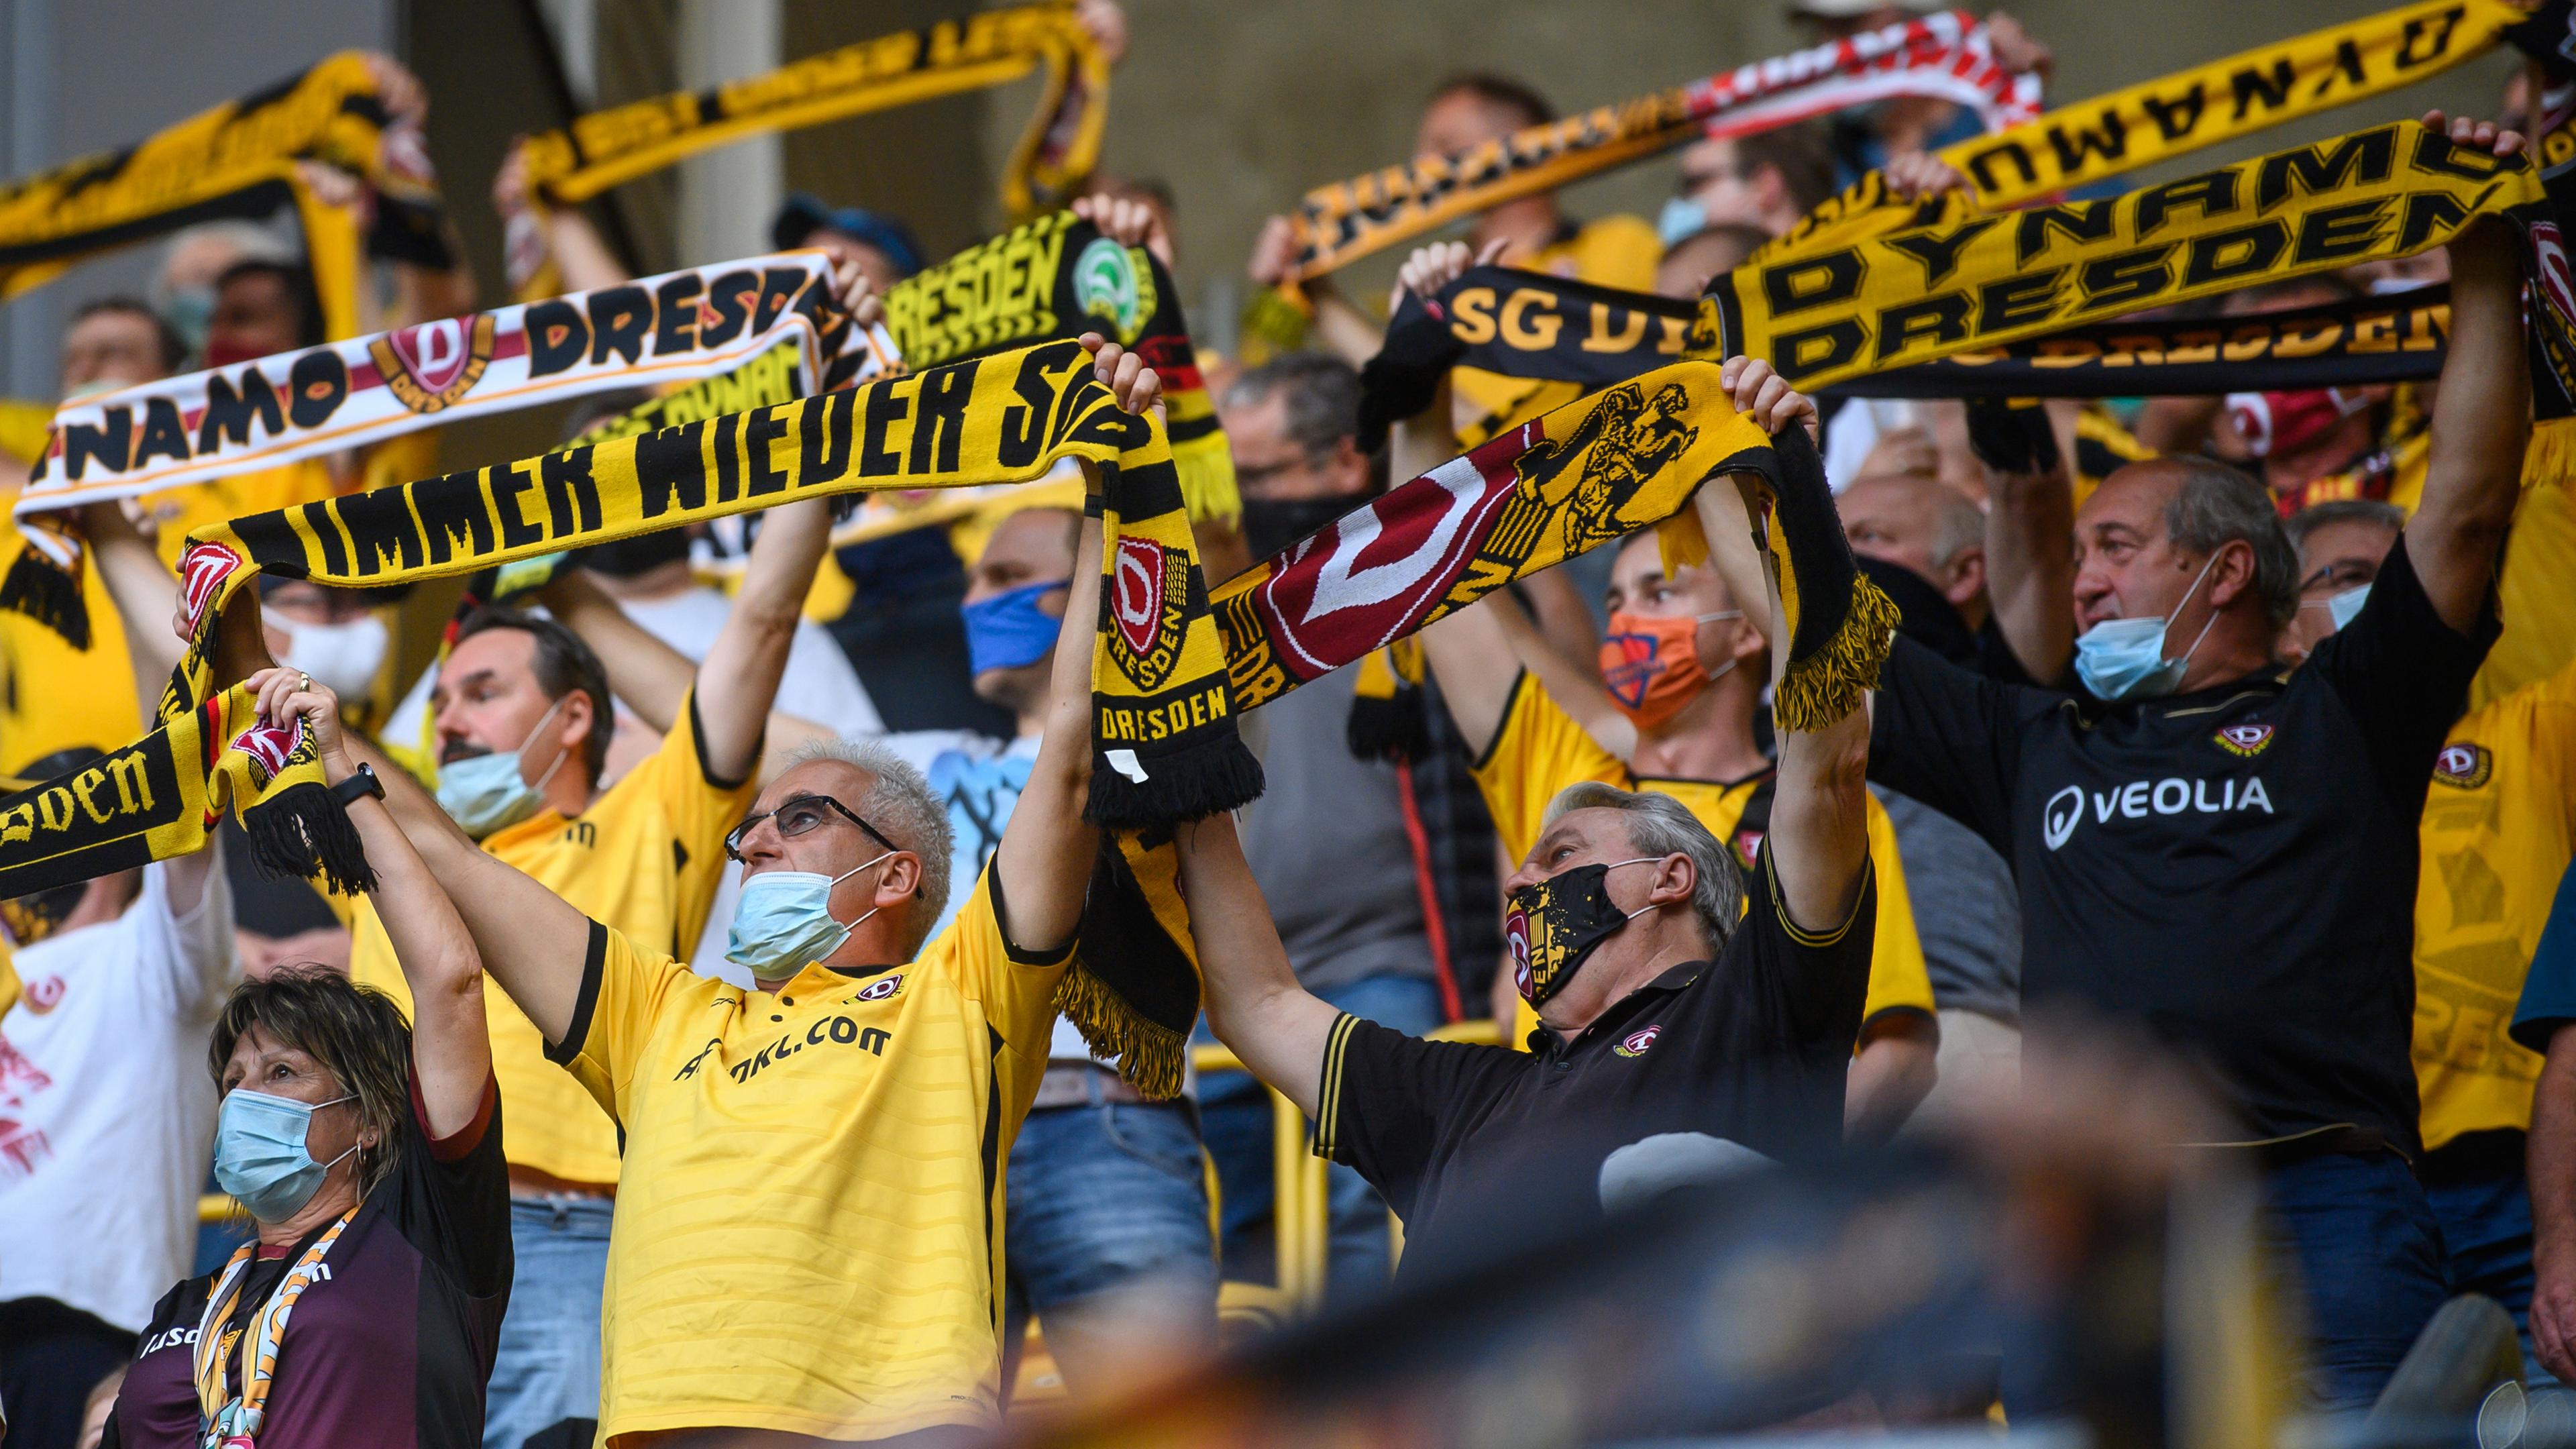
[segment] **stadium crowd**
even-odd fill
[[[854,541],[824,497],[588,545],[523,592],[345,587],[274,571],[200,637],[174,567],[202,527],[435,475],[434,431],[74,508],[86,643],[0,604],[0,765],[21,785],[90,778],[152,722],[173,670],[248,683],[259,719],[308,746],[373,875],[363,892],[265,872],[242,825],[0,903],[0,1403],[12,1447],[978,1442],[1031,1393],[1104,1397],[1283,1313],[1291,1224],[1281,1097],[1325,1161],[1323,1298],[1346,1306],[1686,1182],[1928,1139],[2023,1092],[2022,1041],[2109,1024],[2176,1055],[2232,1125],[2188,1150],[2227,1157],[2260,1183],[2266,1270],[2298,1306],[2302,1403],[2365,1408],[2447,1298],[2483,1293],[2513,1315],[2534,1383],[2576,1375],[2576,623],[2566,458],[2533,441],[2537,272],[2517,221],[2482,212],[2405,255],[2267,276],[2143,316],[2215,322],[2447,288],[2438,377],[2126,397],[1873,396],[1868,376],[1809,395],[1764,354],[1725,356],[1693,439],[1742,413],[1746,448],[1710,464],[1671,528],[1620,527],[1241,718],[1266,791],[1161,830],[1205,1006],[1176,1096],[1095,1051],[1068,1006],[1116,844],[1094,817],[1096,620],[1124,619],[1127,556],[1097,468]],[[1662,215],[1578,217],[1545,188],[1503,198],[1410,252],[1384,305],[1306,270],[1285,214],[1264,229],[1245,274],[1274,314],[1228,355],[1082,337],[1115,412],[1181,437],[1184,372],[1220,424],[1240,507],[1194,521],[1195,599],[1297,546],[1333,550],[1342,587],[1388,561],[1343,519],[1390,492],[1594,389],[1437,361],[1396,387],[1406,317],[1487,267],[1687,302],[1872,174],[1905,206],[1975,205],[1976,184],[1939,153],[1988,128],[1958,100],[1904,94],[1680,146]],[[86,302],[59,342],[64,405],[326,342],[330,278],[276,225],[226,218],[175,231],[149,295]],[[899,217],[799,195],[775,218],[775,245],[828,255],[830,303],[865,328],[931,259]],[[526,148],[490,184],[520,272],[570,294],[633,280],[579,205],[542,206]],[[1530,79],[1465,73],[1428,92],[1411,154],[1459,157],[1559,116]],[[361,332],[425,323],[490,302],[457,245],[370,253]],[[1070,204],[1084,223],[1169,267],[1182,196],[1100,168]],[[2407,121],[2464,154],[2517,166],[2564,104],[2518,79],[2490,120]],[[1906,22],[1929,6],[1794,0],[1819,43]],[[2004,1364],[1958,1418],[2046,1416],[2049,1394]],[[2045,80],[2051,51],[2002,14],[1979,31],[2002,71]],[[376,182],[306,160],[308,192],[375,226]],[[394,60],[369,59],[387,113],[417,132],[431,98]],[[642,371],[575,407],[566,442],[662,389]],[[1083,0],[1077,22],[1113,64],[1128,22],[1111,0]],[[1837,648],[1862,654],[1866,689],[1816,690]]]

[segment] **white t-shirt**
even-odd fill
[[[775,711],[829,726],[845,734],[866,735],[883,730],[882,720],[848,658],[826,631],[809,620],[799,620],[773,707]],[[662,599],[619,601],[621,609],[636,623],[694,662],[703,660],[727,618],[732,603],[720,590],[702,584]]]
[[[215,859],[196,910],[181,918],[171,914],[165,866],[146,866],[140,895],[118,919],[60,934],[19,949],[13,959],[24,993],[0,1024],[0,1300],[49,1297],[132,1333],[146,1328],[158,1299],[191,1271],[197,1231],[195,1205],[210,1159],[219,1095],[205,1065],[210,1029],[238,976],[232,904],[221,860]]]

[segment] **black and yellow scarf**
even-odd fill
[[[1138,353],[1161,376],[1171,448],[1191,518],[1232,520],[1241,512],[1230,452],[1196,361],[1175,283],[1162,264],[1143,248],[1122,246],[1067,210],[1029,220],[893,286],[885,297],[886,327],[908,365],[918,369],[1038,341],[1097,332]]]
[[[2146,309],[2443,245],[2481,213],[2529,215],[2543,200],[2539,176],[2527,153],[2500,160],[2410,121],[2344,135],[2100,201],[2043,206],[2006,214],[1969,213],[1947,223],[1747,264],[1710,281],[1689,350],[1692,356],[1752,355],[1767,358],[1791,384],[1807,391],[1963,353],[1985,351]]]
[[[625,181],[666,168],[684,158],[750,136],[785,131],[1011,82],[1043,67],[1046,79],[1040,103],[1004,170],[1003,200],[1009,215],[1020,216],[1067,201],[1095,166],[1106,118],[1109,64],[1066,0],[1042,0],[890,33],[699,92],[678,92],[578,117],[567,127],[530,138],[525,149],[531,195],[537,205],[575,205]],[[561,288],[550,264],[518,284],[521,297],[548,296]]]
[[[1973,193],[1919,204],[1892,197],[1878,171],[1863,176],[1753,258],[1756,263],[1835,247],[1953,218],[1962,208],[1990,210],[2022,205],[2372,97],[2442,74],[2492,48],[2530,9],[2511,0],[2424,0],[2289,38],[2054,110],[2021,125],[1952,145],[1939,153],[1966,175]]]
[[[361,241],[346,213],[307,194],[295,171],[299,159],[327,162],[362,177],[384,200],[388,218],[416,219],[436,198],[391,165],[384,142],[388,120],[362,54],[342,51],[281,84],[198,114],[122,151],[93,155],[16,183],[0,196],[0,298],[13,297],[51,280],[85,257],[155,238],[192,224],[221,217],[263,217],[290,200],[297,208],[328,336],[347,337],[358,331],[355,310]]]

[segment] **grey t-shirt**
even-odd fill
[[[1887,813],[1896,838],[1931,987],[1939,1008],[1969,1010],[2017,1023],[2020,1009],[2021,919],[2016,888],[2007,864],[1979,835],[1953,819],[1905,795],[1873,784],[1870,788]]]
[[[1381,974],[1430,977],[1434,970],[1393,766],[1354,758],[1345,736],[1359,671],[1346,667],[1263,706],[1256,717],[1267,726],[1265,793],[1249,807],[1241,828],[1245,854],[1277,924],[1287,954],[1302,984],[1320,992]]]

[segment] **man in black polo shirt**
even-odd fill
[[[2528,422],[2517,237],[2491,221],[2452,244],[2452,346],[2441,382],[2423,500],[2357,618],[2290,674],[2275,659],[2275,639],[2298,607],[2298,565],[2267,496],[2250,478],[2207,460],[2169,459],[2123,467],[2105,480],[2077,515],[2074,599],[2082,696],[1992,683],[1901,639],[1882,674],[1870,751],[1871,776],[1967,823],[2013,863],[2024,911],[2024,1002],[2035,1014],[2070,1002],[2134,1021],[2205,1066],[2241,1124],[2232,1144],[2260,1152],[2275,1247],[2304,1280],[2315,1352],[2307,1386],[2328,1404],[2367,1404],[2446,1292],[2439,1231],[2408,1163],[2420,1150],[2409,1056],[2417,828],[2434,759],[2496,629],[2489,600],[2497,548],[2514,500]],[[2460,122],[2453,137],[2509,155],[2521,138]]]
[[[1210,1025],[1256,1075],[1293,1099],[1317,1124],[1316,1150],[1359,1169],[1407,1222],[1406,1274],[1473,1257],[1475,1246],[1594,1217],[1626,1184],[1663,1178],[1673,1165],[1829,1150],[1842,1140],[1844,1080],[1866,997],[1875,907],[1865,815],[1865,724],[1860,683],[1815,706],[1816,729],[1779,729],[1778,771],[1767,835],[1748,886],[1720,842],[1681,801],[1593,782],[1556,795],[1529,855],[1509,880],[1505,933],[1539,1024],[1529,1051],[1420,1040],[1343,1014],[1299,986],[1225,816],[1178,830],[1182,883],[1204,972]],[[1778,517],[1808,629],[1791,629],[1773,679],[1811,680],[1822,641],[1863,593],[1825,488],[1821,462],[1799,426],[1813,409],[1759,363],[1734,359],[1723,372],[1737,403],[1776,432]]]

